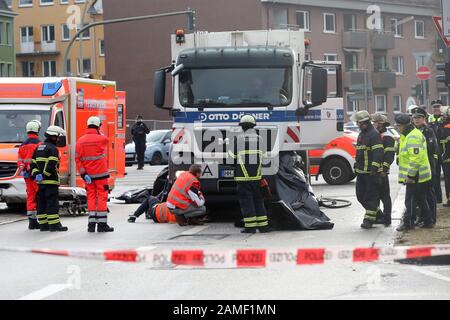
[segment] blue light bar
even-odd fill
[[[52,96],[56,94],[62,86],[62,81],[56,81],[58,82],[54,82],[44,83],[43,86],[42,95],[45,96]]]

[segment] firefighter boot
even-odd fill
[[[104,223],[98,223],[97,232],[101,233],[114,232],[114,228],[113,228],[109,226],[107,225],[109,224],[102,222]]]
[[[258,229],[260,233],[269,233],[274,231],[271,227],[267,226],[263,227],[259,227]]]
[[[58,223],[54,225],[50,225],[50,232],[64,232],[68,231],[68,228],[64,226],[63,227],[61,223]]]
[[[364,219],[362,225],[361,223],[361,228],[364,229],[371,229],[373,226],[373,222],[371,220],[365,219]]]
[[[36,230],[40,229],[40,226],[37,220],[38,219],[35,219],[29,218],[29,225],[28,229],[31,230]]]
[[[376,220],[373,224],[375,225],[380,224],[384,224],[385,222],[385,214],[379,209],[377,212]]]
[[[88,232],[90,233],[94,233],[96,228],[96,224],[95,222],[92,222],[88,223]]]
[[[135,223],[137,217],[133,215],[130,215],[128,219],[128,222],[131,223]]]
[[[45,224],[40,224],[39,228],[41,232],[45,232],[50,231],[49,225],[47,223]]]

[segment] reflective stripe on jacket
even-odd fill
[[[109,172],[107,154],[109,140],[96,129],[88,128],[85,135],[79,138],[76,145],[76,153],[75,158],[77,169],[81,175],[89,175],[94,180],[99,180],[109,178]]]
[[[29,134],[27,140],[23,142],[21,146],[19,147],[18,156],[18,161],[17,165],[20,170],[23,170],[31,174],[31,169],[32,159],[34,152],[36,149],[41,143],[37,134]]]
[[[394,138],[382,132],[381,137],[383,143],[384,151],[384,156],[382,166],[384,174],[385,173],[389,173],[390,167],[394,161],[395,157],[396,149],[396,144]]]
[[[155,220],[158,223],[177,223],[176,218],[176,216],[170,212],[169,208],[167,207],[167,203],[158,203],[160,204],[156,204],[153,210],[154,210],[154,214]]]
[[[432,174],[427,152],[427,144],[424,136],[419,129],[413,128],[406,135],[402,135],[400,139],[399,154],[399,183],[405,183],[407,177],[414,180],[419,183],[423,183],[432,179]]]
[[[195,202],[189,197],[188,192],[191,188],[195,188],[196,190],[200,190],[200,183],[198,179],[194,175],[189,172],[183,172],[176,180],[169,193],[168,197],[168,201],[176,207],[180,209],[187,209],[190,205]]]
[[[379,132],[370,124],[367,128],[360,133],[357,142],[356,150],[355,169],[356,174],[367,174],[381,172],[383,170],[382,166],[384,154],[383,145]]]
[[[43,175],[43,180],[38,184],[47,185],[49,184],[54,185],[60,185],[59,174],[59,164],[60,162],[58,149],[54,143],[47,139],[46,141],[38,146],[33,154],[31,168],[32,172],[31,173],[34,178],[39,174]]]
[[[228,155],[235,160],[235,171],[234,180],[238,182],[253,181],[258,181],[262,179],[262,163],[263,151],[261,150],[262,142],[262,138],[257,133],[255,129],[250,129],[234,138],[232,146],[228,151]]]

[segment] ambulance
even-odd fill
[[[99,116],[102,121],[101,132],[109,138],[108,157],[109,170],[111,177],[109,184],[110,190],[114,188],[116,179],[124,177],[125,173],[126,92],[117,91],[115,82],[69,77],[63,78],[0,78],[0,201],[7,203],[8,207],[20,207],[24,205],[26,200],[25,182],[17,167],[18,155],[18,149],[23,141],[27,139],[26,124],[30,121],[36,119],[42,123],[42,128],[40,132],[40,140],[45,141],[44,134],[48,126],[54,125],[63,128],[67,133],[67,137],[61,141],[58,147],[61,159],[59,173],[61,182],[60,193],[61,203],[68,206],[71,210],[79,212],[86,197],[84,183],[76,169],[75,158],[75,151],[76,141],[85,133],[87,120],[92,116]]]
[[[257,121],[256,129],[263,140],[264,161],[262,171],[264,176],[269,180],[277,174],[279,161],[283,154],[324,148],[329,141],[342,135],[344,117],[342,87],[342,70],[340,62],[306,61],[306,50],[310,43],[302,30],[266,30],[186,33],[178,29],[172,37],[172,63],[156,72],[154,80],[154,104],[160,108],[165,108],[166,79],[170,77],[172,85],[173,105],[168,109],[174,120],[172,146],[169,164],[169,182],[173,181],[177,171],[186,170],[192,162],[204,165],[201,180],[203,192],[221,196],[235,193],[236,185],[233,178],[233,165],[227,157],[227,149],[234,137],[240,133],[239,121],[241,117],[248,114],[254,116]]]

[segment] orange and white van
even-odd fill
[[[92,116],[99,116],[102,121],[101,132],[109,138],[108,159],[110,175],[110,189],[114,188],[116,179],[125,176],[125,162],[126,96],[125,92],[117,91],[115,82],[78,78],[67,77],[65,78],[0,78],[0,200],[7,203],[11,207],[22,205],[26,200],[25,183],[17,168],[18,150],[20,144],[27,138],[26,125],[29,121],[36,119],[43,123],[40,135],[41,141],[45,139],[44,134],[48,126],[55,125],[64,129],[67,133],[65,146],[59,147],[60,155],[60,177],[61,181],[60,194],[63,200],[76,200],[85,195],[84,183],[76,170],[75,157],[75,148],[77,139],[85,133],[87,119]]]

